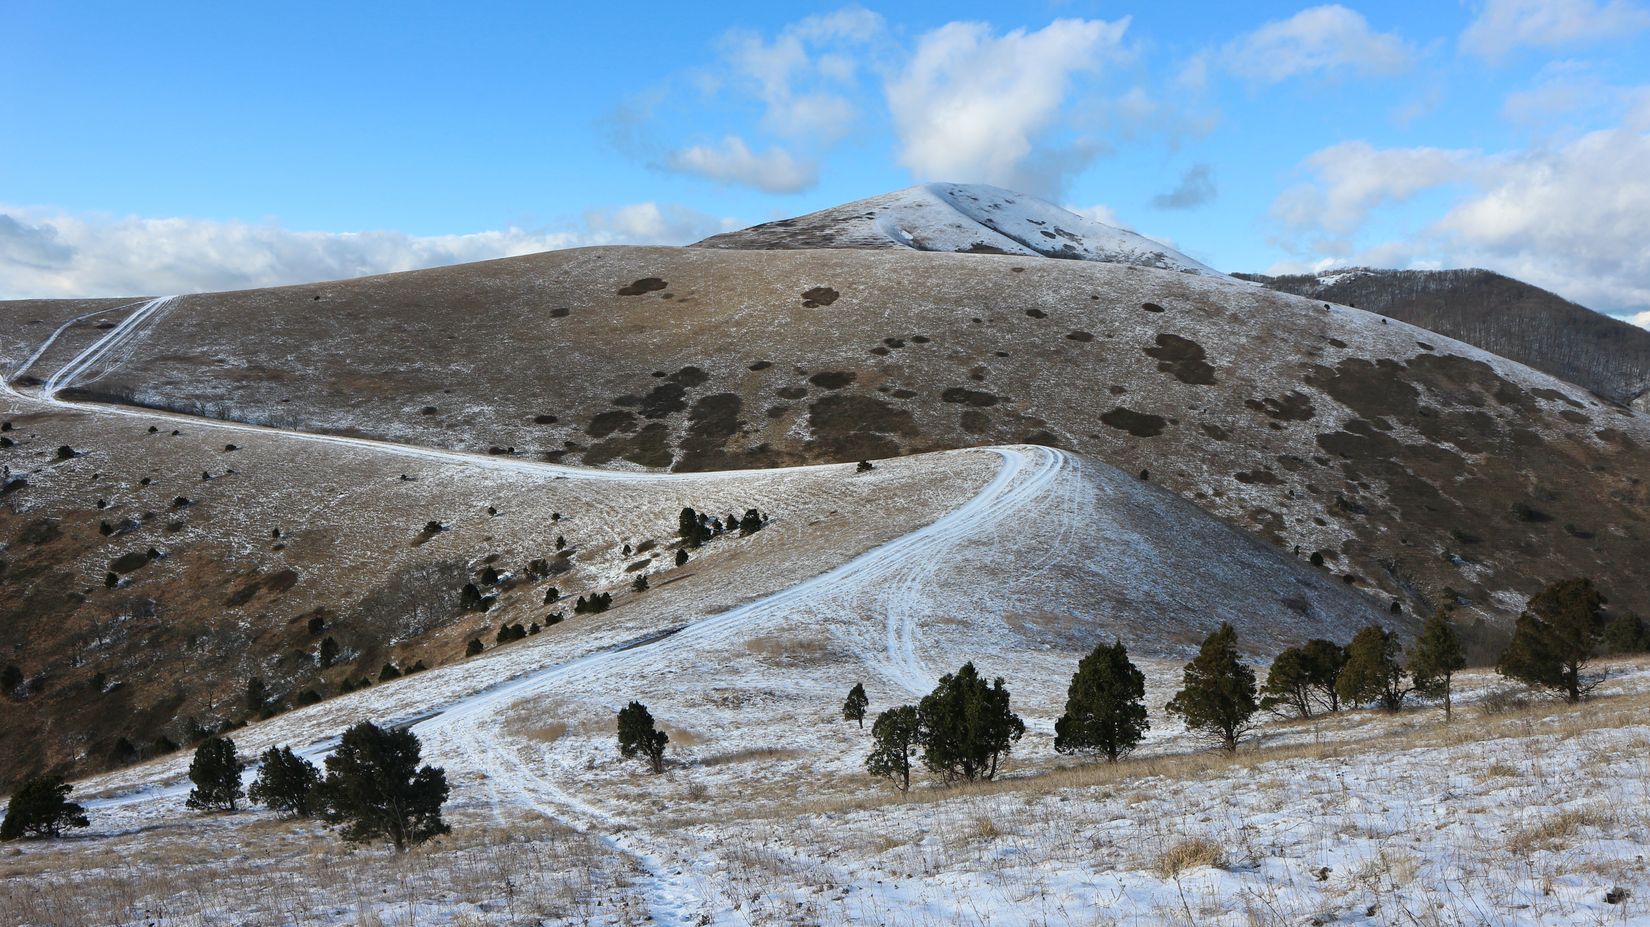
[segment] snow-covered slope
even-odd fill
[[[861,200],[795,218],[782,220],[708,238],[692,246],[734,250],[778,250],[820,248],[909,248],[913,250],[1039,256],[1142,266],[1220,277],[1224,275],[1152,239],[1086,218],[1042,200],[988,185],[931,183]]]

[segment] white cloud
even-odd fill
[[[1130,20],[1111,21],[1061,19],[1034,33],[1021,29],[997,37],[985,23],[952,22],[921,36],[909,62],[884,85],[900,148],[900,162],[923,180],[983,181],[1037,194],[1055,193],[1066,175],[1085,166],[1100,146],[1082,141],[1056,146],[1043,137],[1059,117],[1074,75],[1097,70],[1110,59],[1121,57],[1121,42]]]
[[[721,42],[733,85],[746,89],[766,104],[762,127],[781,136],[828,146],[843,137],[858,119],[857,107],[839,91],[855,81],[860,67],[852,51],[874,40],[884,29],[882,16],[856,6],[805,18],[782,28],[770,41],[755,31],[735,30],[725,35]]]
[[[1519,47],[1557,48],[1578,46],[1608,39],[1627,36],[1650,26],[1650,11],[1623,0],[1610,0],[1600,3],[1595,0],[1487,0],[1461,36],[1460,45],[1465,52],[1493,61],[1500,60]]]
[[[1295,230],[1317,228],[1344,235],[1360,227],[1372,209],[1387,203],[1405,201],[1425,190],[1464,179],[1469,171],[1472,152],[1432,148],[1378,149],[1363,141],[1348,141],[1325,148],[1309,156],[1302,165],[1315,176],[1315,181],[1286,189],[1275,201],[1270,211],[1274,219]]]
[[[1623,321],[1643,328],[1650,329],[1650,311],[1645,311],[1630,315],[1621,317]]]
[[[1273,217],[1296,234],[1316,230],[1330,234],[1287,265],[1360,263],[1381,266],[1479,266],[1518,278],[1600,311],[1632,314],[1650,303],[1650,176],[1650,134],[1630,123],[1623,127],[1593,132],[1561,144],[1496,155],[1434,149],[1375,149],[1362,142],[1343,143],[1316,153],[1304,162],[1317,176],[1316,182],[1286,190],[1272,206]],[[1356,249],[1352,240],[1373,209],[1390,202],[1400,202],[1425,189],[1454,182],[1462,188],[1451,206],[1409,241]]]
[[[53,210],[0,206],[0,298],[116,296],[237,289],[336,279],[503,257],[582,245],[632,243],[684,243],[727,228],[731,223],[681,208],[644,203],[586,213],[583,229],[568,231],[532,231],[515,228],[458,235],[416,236],[394,231],[336,232],[293,231],[276,224],[177,218],[156,218],[73,215]]]
[[[804,190],[816,184],[818,179],[817,163],[798,159],[783,149],[774,146],[761,153],[753,152],[739,136],[727,136],[716,146],[699,145],[677,150],[666,156],[663,165],[666,169],[698,176],[721,183],[749,186],[771,193],[789,193]]]
[[[1476,192],[1451,209],[1430,231],[1455,261],[1489,267],[1557,292],[1590,307],[1613,312],[1650,306],[1650,195],[1650,135],[1623,129],[1593,132],[1560,147],[1485,160]]]
[[[587,210],[584,215],[585,231],[572,234],[575,243],[559,247],[608,244],[686,244],[712,234],[742,227],[736,220],[725,218],[719,219],[684,206],[649,201],[606,209]]]
[[[1269,84],[1308,74],[1350,72],[1363,75],[1390,75],[1406,70],[1416,57],[1412,46],[1394,33],[1377,33],[1362,15],[1339,4],[1308,8],[1287,19],[1270,22],[1226,45],[1220,57],[1227,70],[1242,77]]]

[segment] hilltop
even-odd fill
[[[853,202],[795,218],[780,220],[706,238],[690,247],[735,250],[780,250],[828,248],[887,249],[1044,257],[1141,266],[1216,277],[1225,276],[1163,244],[1140,235],[1081,216],[1042,200],[988,185],[931,183]]]
[[[1612,402],[1641,404],[1650,386],[1650,332],[1564,299],[1548,291],[1485,269],[1402,271],[1356,267],[1309,275],[1236,275],[1276,290],[1362,308],[1452,337],[1577,384]]]

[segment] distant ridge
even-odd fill
[[[1428,271],[1357,268],[1337,269],[1316,275],[1269,276],[1248,274],[1236,275],[1279,291],[1372,311],[1446,335],[1527,365],[1587,389],[1611,401],[1643,407],[1650,398],[1650,332],[1584,307],[1550,292],[1491,271],[1478,269]]]
[[[1142,266],[1217,277],[1225,275],[1156,241],[1076,214],[1046,201],[988,185],[932,183],[868,198],[794,218],[785,219],[707,238],[690,247],[734,250],[855,249],[909,249],[925,251],[1036,256]]]

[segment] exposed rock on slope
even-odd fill
[[[865,199],[799,217],[769,223],[705,239],[691,247],[742,250],[767,250],[824,248],[891,249],[1048,257],[1133,265],[1221,277],[1221,273],[1144,236],[1086,218],[1042,200],[987,185],[933,183]]]
[[[1620,606],[1650,612],[1640,573],[1649,556],[1650,426],[1644,418],[1514,363],[1396,321],[1221,279],[1114,264],[889,250],[735,251],[601,247],[336,283],[184,298],[83,395],[251,421],[605,466],[707,470],[872,458],[946,448],[1020,442],[1061,445],[1137,473],[1302,557],[1321,551],[1328,568],[1420,612],[1451,597],[1505,619],[1546,581],[1569,575],[1595,575]]]
[[[1631,403],[1650,392],[1650,332],[1593,311],[1534,286],[1485,270],[1404,271],[1352,268],[1319,274],[1282,276],[1238,275],[1276,290],[1357,307],[1402,320],[1460,340],[1574,383],[1616,402]]]

